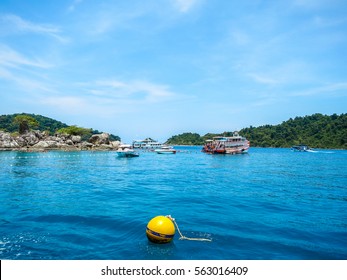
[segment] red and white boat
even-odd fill
[[[238,132],[233,132],[233,136],[229,137],[223,136],[217,136],[212,138],[214,139],[210,140],[207,140],[202,150],[204,152],[214,154],[236,154],[247,153],[250,146],[250,143],[246,138],[239,135]]]

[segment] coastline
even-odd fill
[[[109,133],[94,134],[87,140],[83,141],[81,136],[77,135],[60,134],[50,135],[46,132],[42,132],[38,130],[34,130],[14,136],[7,132],[0,131],[0,151],[9,151],[32,152],[43,152],[51,150],[68,151],[113,151],[118,149],[121,142],[119,141],[111,141]]]

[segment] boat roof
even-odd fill
[[[159,142],[149,137],[148,138],[141,140],[134,140],[133,143],[145,143],[143,144],[148,143],[159,143]]]
[[[213,140],[206,140],[206,142],[213,141],[228,141],[232,139],[245,139],[245,137],[240,136],[238,132],[236,131],[234,131],[232,136],[217,136],[213,137]]]
[[[216,140],[219,141],[230,141],[232,139],[245,139],[245,138],[239,135],[235,136],[219,136],[213,137],[213,140],[216,141]]]
[[[129,148],[133,146],[129,144],[128,144],[122,144],[118,147],[123,148]]]

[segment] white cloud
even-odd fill
[[[22,89],[26,91],[52,91],[52,87],[44,82],[41,71],[43,69],[48,69],[54,66],[39,59],[33,58],[28,58],[5,45],[0,45],[0,78],[11,82]]]
[[[240,30],[234,30],[231,32],[230,39],[232,43],[236,43],[237,45],[244,46],[249,44],[251,40],[250,39],[249,35],[247,33],[243,32]]]
[[[75,11],[76,7],[81,3],[84,1],[82,0],[73,0],[69,7],[68,8],[68,12],[72,12]]]
[[[177,17],[177,14],[182,14],[187,13],[193,10],[201,0],[164,0],[167,1],[171,1],[168,7],[162,5],[162,1],[153,0],[151,1],[135,1],[120,5],[115,5],[112,1],[103,3],[103,5],[98,5],[95,9],[92,14],[83,15],[83,20],[81,23],[81,32],[86,32],[92,36],[99,36],[107,33],[125,30],[132,32],[136,31],[141,33],[147,32],[152,34],[159,30],[161,30],[174,22]],[[175,13],[171,13],[174,8]]]
[[[35,79],[33,78],[31,79],[25,76],[24,77],[18,74],[15,74],[11,72],[4,68],[0,68],[0,79],[2,79],[10,82],[14,84],[21,89],[26,92],[38,92],[36,91],[43,92],[53,92],[52,87],[41,80]]]
[[[102,34],[108,32],[114,28],[116,25],[117,21],[118,20],[107,14],[102,14],[102,15],[98,17],[96,21],[91,25],[93,25],[90,30],[92,34]]]
[[[162,102],[175,97],[177,95],[170,91],[168,86],[164,85],[156,84],[146,81],[135,81],[125,82],[113,79],[108,80],[100,80],[94,83],[89,91],[91,93],[95,95],[109,97],[119,99],[130,99],[138,101],[144,101],[154,103],[158,102]]]
[[[32,23],[28,21],[23,20],[21,17],[15,15],[9,14],[8,15],[4,15],[2,18],[3,21],[13,24],[19,30],[32,32],[37,33],[47,33],[49,34],[54,33],[58,33],[60,32],[58,28],[53,26],[47,25],[41,25]]]
[[[0,21],[5,29],[12,31],[20,32],[24,32],[35,33],[43,35],[50,36],[60,41],[61,42],[67,42],[67,39],[60,35],[61,31],[59,27],[53,25],[45,24],[38,24],[25,20],[20,17],[16,15],[10,14],[5,14],[0,17]]]
[[[50,106],[56,108],[60,110],[72,112],[79,112],[83,111],[86,107],[87,104],[83,98],[70,96],[50,96],[46,97],[42,96],[40,99],[39,103],[46,106]]]
[[[79,114],[84,115],[92,113],[100,116],[107,117],[136,112],[144,112],[153,105],[158,103],[170,101],[179,99],[178,95],[169,90],[169,86],[157,84],[142,80],[140,81],[122,81],[114,79],[106,79],[93,82],[83,83],[76,83],[74,88],[69,87],[66,91],[79,93],[67,95],[59,95],[57,90],[48,94],[43,93],[35,96],[35,101],[45,107],[49,107],[71,115],[75,115]],[[28,99],[27,102],[34,102]]]
[[[0,66],[11,67],[28,66],[32,67],[45,68],[49,68],[53,66],[41,60],[37,59],[30,59],[25,57],[21,54],[12,49],[5,45],[0,44]]]
[[[322,95],[326,94],[330,96],[335,93],[337,93],[343,91],[343,94],[347,94],[345,93],[347,90],[347,82],[342,82],[340,83],[333,83],[325,85],[318,87],[311,88],[307,90],[294,93],[292,96],[307,96],[318,95]]]
[[[106,4],[96,8],[96,10],[91,14],[84,15],[80,28],[82,28],[81,32],[86,32],[90,35],[102,35],[109,32],[117,31],[127,29],[131,29],[136,28],[136,24],[137,20],[142,18],[145,15],[155,12],[151,5],[142,4],[134,5],[136,4],[122,5],[116,5],[112,4]],[[145,26],[141,25],[138,27],[142,30]],[[150,25],[149,29],[153,29],[155,27]]]
[[[321,1],[313,0],[295,0],[294,2],[293,0],[293,5],[302,8],[306,8],[310,9],[319,8],[323,7],[327,5],[331,5],[330,6],[334,4],[334,0],[319,0]]]
[[[262,84],[270,85],[274,85],[279,83],[278,80],[277,80],[273,78],[262,75],[255,73],[249,73],[248,76],[252,78],[255,81]]]
[[[182,13],[186,13],[192,9],[198,2],[198,0],[173,0],[173,3],[176,8]]]

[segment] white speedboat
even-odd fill
[[[298,145],[295,145],[291,147],[292,150],[298,152],[307,152],[314,151],[311,148],[306,145],[302,144]]]
[[[174,150],[173,147],[169,146],[163,146],[159,148],[154,150],[156,153],[161,154],[175,154],[176,152],[175,148]]]
[[[132,149],[132,146],[127,144],[123,144],[121,145],[120,145],[117,151],[116,150],[118,157],[137,157],[140,155]]]

